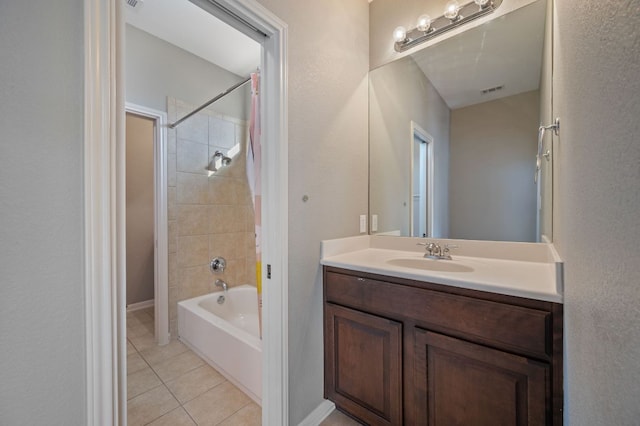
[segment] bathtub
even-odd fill
[[[262,382],[262,364],[261,341],[259,337],[259,330],[256,288],[248,285],[244,285],[228,289],[225,302],[221,304],[217,303],[218,297],[225,294],[221,291],[178,302],[178,331],[179,339],[257,403],[261,406]]]

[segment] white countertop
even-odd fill
[[[424,249],[414,249],[415,243],[426,239],[406,238],[399,240],[389,237],[362,236],[335,240],[323,241],[321,264],[341,268],[458,287],[559,303],[563,303],[562,286],[562,263],[550,244],[505,243],[487,242],[491,247],[486,250],[491,253],[491,257],[467,256],[464,249],[465,243],[473,246],[473,252],[478,253],[482,242],[467,242],[463,240],[428,240],[443,243],[453,243],[459,246],[459,255],[452,251],[452,260],[427,260],[423,258]],[[399,266],[388,262],[394,259],[409,259],[410,261],[443,262],[473,269],[468,272],[455,272],[428,270]],[[504,259],[499,255],[504,250]]]

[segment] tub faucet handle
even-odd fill
[[[212,273],[219,273],[223,272],[226,267],[226,260],[222,257],[216,257],[211,260],[210,265],[210,269]]]

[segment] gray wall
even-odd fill
[[[54,2],[37,0],[28,2],[0,1],[0,127],[3,131],[0,148],[0,345],[0,425],[85,425],[85,390],[83,256],[83,1]]]
[[[126,117],[126,270],[126,305],[154,299],[154,209],[154,120],[128,113]]]
[[[574,426],[607,425],[636,425],[640,418],[640,287],[640,263],[638,259],[640,235],[640,62],[640,5],[636,2],[622,2],[614,0],[584,0],[578,8],[573,2],[556,1],[557,21],[554,55],[554,110],[562,121],[560,137],[556,145],[558,168],[557,189],[554,194],[554,239],[565,264],[566,405],[565,410],[566,425]]]
[[[413,143],[411,132],[411,121],[415,122],[434,138],[434,192],[433,196],[434,214],[433,237],[448,237],[449,227],[449,134],[450,110],[439,94],[412,58],[408,57],[401,60],[389,63],[370,72],[369,115],[370,160],[370,214],[378,214],[378,232],[401,231],[401,235],[408,236],[410,212],[413,199],[410,193],[411,173],[411,147]]]
[[[167,111],[167,95],[194,105],[201,105],[247,76],[238,76],[150,34],[126,24],[125,40],[126,92],[126,101],[162,111]],[[250,88],[247,84],[213,104],[209,109],[238,118],[247,119],[248,105],[250,101]],[[259,64],[261,58],[256,58],[256,68]]]
[[[536,131],[539,125],[539,92],[535,90],[451,111],[450,168],[450,189],[449,193],[450,221],[450,238],[463,239],[536,242],[536,187],[533,182],[534,162],[537,144]]]
[[[288,52],[289,206],[289,342],[290,424],[296,425],[323,400],[322,288],[319,250],[321,240],[356,235],[359,229],[359,214],[366,214],[368,197],[367,136],[368,7],[367,0],[328,0],[316,2],[293,0],[260,0],[260,2],[286,22],[289,30]],[[304,194],[309,196],[308,202],[301,201]]]

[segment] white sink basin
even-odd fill
[[[386,261],[390,265],[408,268],[432,271],[467,273],[475,270],[471,267],[457,263],[453,263],[448,260],[436,260],[424,258],[396,258],[394,259],[390,259]]]

